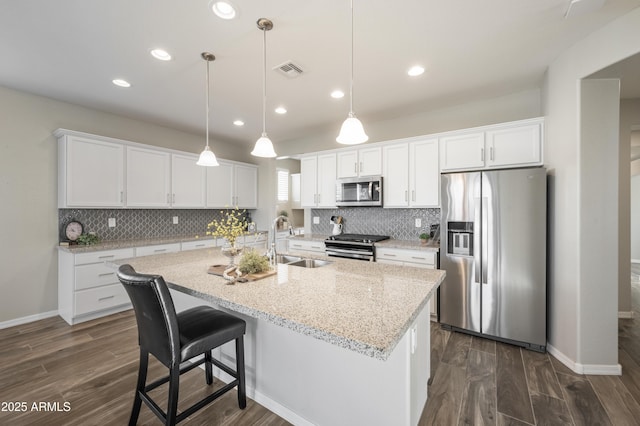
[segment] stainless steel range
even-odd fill
[[[325,241],[325,251],[328,256],[335,257],[348,258],[369,261],[375,261],[375,243],[381,241],[389,239],[389,236],[358,234],[341,234],[329,237]]]

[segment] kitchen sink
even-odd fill
[[[288,265],[293,266],[308,268],[315,268],[324,266],[329,264],[333,262],[317,259],[307,259],[303,258],[303,259],[294,262],[288,263]]]
[[[282,264],[287,264],[304,260],[304,258],[297,256],[279,254],[277,256],[276,254],[276,259],[277,263]]]

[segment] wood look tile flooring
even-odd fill
[[[619,361],[623,369],[623,376],[588,376],[575,374],[551,356],[484,339],[442,330],[438,324],[432,323],[431,382],[428,399],[419,425],[636,425],[640,422],[640,266],[631,287],[636,319],[619,319]],[[27,402],[27,412],[0,410],[0,425],[124,425],[128,422],[136,379],[138,362],[137,330],[132,310],[70,327],[58,317],[0,330],[0,404]],[[181,423],[185,425],[289,425],[286,421],[249,398],[246,410],[238,410],[236,394],[232,391]],[[204,375],[199,368],[182,376],[179,408],[201,399],[210,389],[204,384]],[[138,425],[159,425],[159,420],[143,405]],[[149,375],[150,380],[165,374],[166,369],[152,358]],[[166,399],[166,385],[153,392],[160,402]],[[50,403],[46,410],[33,410],[33,402]],[[220,382],[215,380],[213,387],[220,387]],[[64,402],[70,403],[66,412]]]
[[[428,400],[419,425],[496,425],[500,426],[535,425],[631,425],[640,425],[640,280],[640,264],[632,268],[632,303],[635,319],[619,319],[619,362],[622,366],[622,376],[577,375],[549,354],[543,354],[501,343],[441,329],[438,324],[432,323],[431,383]]]

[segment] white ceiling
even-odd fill
[[[263,16],[274,21],[274,29],[267,33],[268,57],[268,87],[267,132],[275,144],[321,130],[335,129],[336,134],[349,109],[348,95],[339,101],[328,96],[337,87],[348,93],[349,71],[349,0],[232,0],[240,10],[238,19],[223,22],[209,10],[209,0],[101,1],[73,0],[0,0],[0,85],[196,133],[204,133],[205,83],[205,64],[199,53],[210,50],[218,58],[211,64],[212,88],[211,136],[248,145],[260,136],[262,121],[262,34],[254,22]],[[564,50],[598,28],[640,5],[640,0],[607,0],[599,11],[563,19],[569,0],[407,0],[395,2],[378,0],[355,0],[355,67],[354,110],[365,123],[367,118],[428,110],[540,87],[546,67]],[[292,80],[270,69],[288,60],[298,63],[306,73]],[[171,52],[175,60],[164,63],[151,58],[148,51],[159,46]],[[409,78],[405,71],[413,64],[422,64],[427,70],[421,77]],[[114,86],[110,80],[121,77],[133,83],[129,90]],[[281,104],[290,111],[285,115],[277,115],[272,110]],[[231,123],[240,118],[247,124],[241,129]]]

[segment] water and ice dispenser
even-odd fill
[[[447,253],[456,255],[473,256],[474,224],[473,222],[447,222]]]

